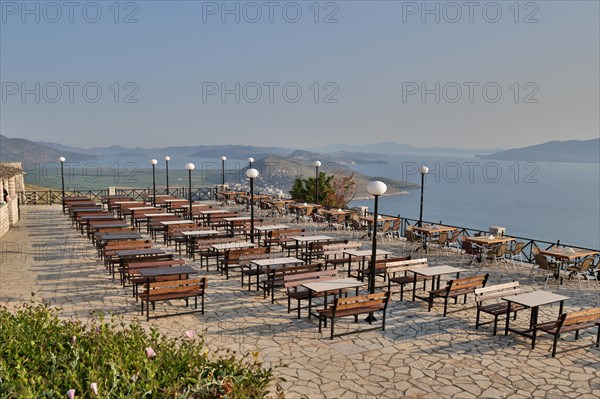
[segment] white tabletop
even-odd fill
[[[147,206],[145,207],[136,207],[128,208],[128,209],[133,211],[136,210],[144,210],[159,209],[151,206]]]
[[[283,224],[274,224],[270,225],[262,225],[255,227],[255,230],[260,231],[265,231],[280,230],[289,228],[290,226]]]
[[[288,264],[303,263],[303,260],[293,257],[278,257],[276,258],[268,258],[251,260],[250,263],[260,266],[264,266],[283,265]]]
[[[253,243],[242,241],[237,242],[225,243],[213,244],[212,243],[211,248],[218,250],[238,249],[255,247],[256,245]]]
[[[148,217],[153,217],[172,216],[176,216],[176,214],[172,213],[142,213],[143,216]]]
[[[174,220],[172,221],[161,221],[159,222],[163,225],[169,225],[186,224],[190,224],[194,223],[195,224],[196,222],[189,220]]]
[[[208,207],[212,205],[219,205],[222,203],[220,202],[215,202],[209,201],[205,203],[193,203],[192,206],[195,207]],[[189,204],[183,204],[178,207],[185,208],[189,208]]]
[[[547,291],[540,290],[522,294],[511,296],[504,297],[501,299],[522,305],[530,308],[562,301],[566,300],[571,298],[569,297],[557,294]]]
[[[289,237],[292,239],[298,242],[308,242],[323,241],[332,240],[335,238],[334,237],[322,235],[316,235],[314,236],[295,236]]]
[[[222,209],[212,209],[210,210],[201,211],[198,213],[203,214],[209,214],[226,213],[231,213],[231,211]]]
[[[306,283],[301,285],[304,287],[314,292],[324,292],[332,290],[338,290],[358,287],[366,285],[366,283],[354,278],[345,278],[339,279],[331,279],[325,280]]]
[[[137,201],[116,201],[111,204],[118,204],[116,205],[125,204],[134,204],[136,203],[143,204],[143,202]]]
[[[441,265],[439,266],[434,266],[432,267],[408,269],[408,271],[416,273],[420,275],[429,277],[441,275],[457,273],[467,271],[464,269],[446,265]]]
[[[236,217],[231,217],[223,218],[223,220],[230,222],[238,221],[242,221],[251,220],[251,217],[247,216],[240,216]]]
[[[163,202],[189,202],[189,200],[184,199],[180,199],[177,198],[173,199],[165,199],[161,201]]]
[[[210,235],[214,235],[219,234],[219,231],[215,230],[193,230],[189,231],[185,231],[181,232],[184,236],[193,236]]]
[[[348,250],[344,251],[344,254],[348,254],[348,255],[360,257],[371,256],[372,253],[372,249],[358,250],[359,249],[355,250]],[[391,254],[391,252],[383,250],[377,249],[376,251],[376,255],[378,256],[383,255],[387,255]]]

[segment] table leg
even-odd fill
[[[414,302],[416,298],[416,290],[417,278],[417,274],[416,272],[412,272],[414,273],[413,284],[412,301]]]
[[[538,313],[539,307],[535,306],[537,307],[532,307],[531,317],[530,322],[530,329],[532,329],[535,324],[537,324],[538,317]]]
[[[312,290],[309,290],[308,299],[308,318],[311,319],[312,305]],[[298,314],[300,317],[300,309],[298,309]],[[298,303],[299,308],[300,307],[300,303]]]
[[[564,301],[560,301],[559,308],[559,316],[562,315],[563,311],[563,309]]]
[[[508,302],[506,318],[505,327],[505,335],[508,335],[509,331],[510,317],[512,302],[510,301],[506,301]]]

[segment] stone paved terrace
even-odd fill
[[[180,315],[146,322],[139,314],[139,305],[132,297],[130,288],[124,289],[109,277],[90,242],[76,231],[58,206],[23,207],[23,220],[0,241],[0,304],[13,307],[31,299],[31,295],[62,307],[61,316],[88,319],[91,311],[100,310],[121,315],[127,320],[138,318],[146,325],[155,325],[164,333],[179,337],[186,329],[205,330],[209,349],[229,349],[241,352],[258,351],[267,366],[281,365],[275,374],[286,379],[282,384],[288,397],[329,398],[398,398],[402,397],[491,398],[600,398],[600,351],[596,348],[584,348],[550,357],[550,338],[545,334],[533,352],[527,339],[513,335],[492,337],[491,326],[474,329],[475,314],[473,299],[469,301],[467,307],[451,305],[449,316],[443,319],[441,304],[428,313],[425,302],[400,301],[396,293],[389,309],[386,331],[377,330],[339,337],[330,342],[327,334],[317,334],[317,322],[304,318],[299,320],[286,312],[286,300],[280,295],[274,305],[260,295],[240,288],[239,277],[226,280],[213,270],[206,272],[210,280],[205,315]],[[600,286],[593,281],[580,290],[576,282],[568,281],[562,287],[551,281],[547,289],[572,297],[565,305],[567,311],[600,305]],[[490,265],[483,269],[491,273],[489,285],[517,279],[528,291],[541,288],[540,278],[534,285],[528,277],[530,265],[496,269]],[[430,264],[460,265],[460,258],[454,254],[450,256],[429,255]],[[352,331],[358,326],[350,319],[337,321],[336,332]],[[549,320],[557,316],[557,305],[541,308],[540,320]],[[399,255],[404,253],[399,240],[380,244]],[[594,329],[583,333],[581,343],[591,343],[595,336]],[[182,304],[157,304],[157,313],[164,313],[167,307],[173,310]],[[522,312],[516,322],[522,325],[528,324],[529,312]],[[558,350],[571,347],[574,343],[562,341]],[[470,273],[478,272],[479,268],[471,267]],[[364,246],[369,249],[370,243],[364,239]],[[349,235],[345,231],[332,234]]]

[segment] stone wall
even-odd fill
[[[8,206],[4,203],[0,203],[0,237],[1,237],[8,232],[10,226]]]
[[[19,213],[18,192],[23,191],[24,189],[24,181],[22,173],[18,173],[11,176],[6,174],[0,181],[0,237],[6,233],[10,227],[16,224],[19,220]],[[2,166],[5,166],[22,170],[22,164],[19,162],[12,162],[10,163],[2,163]],[[8,201],[4,201],[4,190],[8,191]]]

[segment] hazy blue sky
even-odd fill
[[[357,144],[391,140],[419,146],[445,146],[470,148],[515,147],[556,139],[591,139],[599,136],[599,13],[599,1],[475,2],[413,2],[391,1],[282,2],[122,1],[70,2],[2,1],[0,38],[1,132],[7,136],[58,142],[86,147],[112,144],[154,146],[197,144],[238,144],[311,146],[341,142]]]

